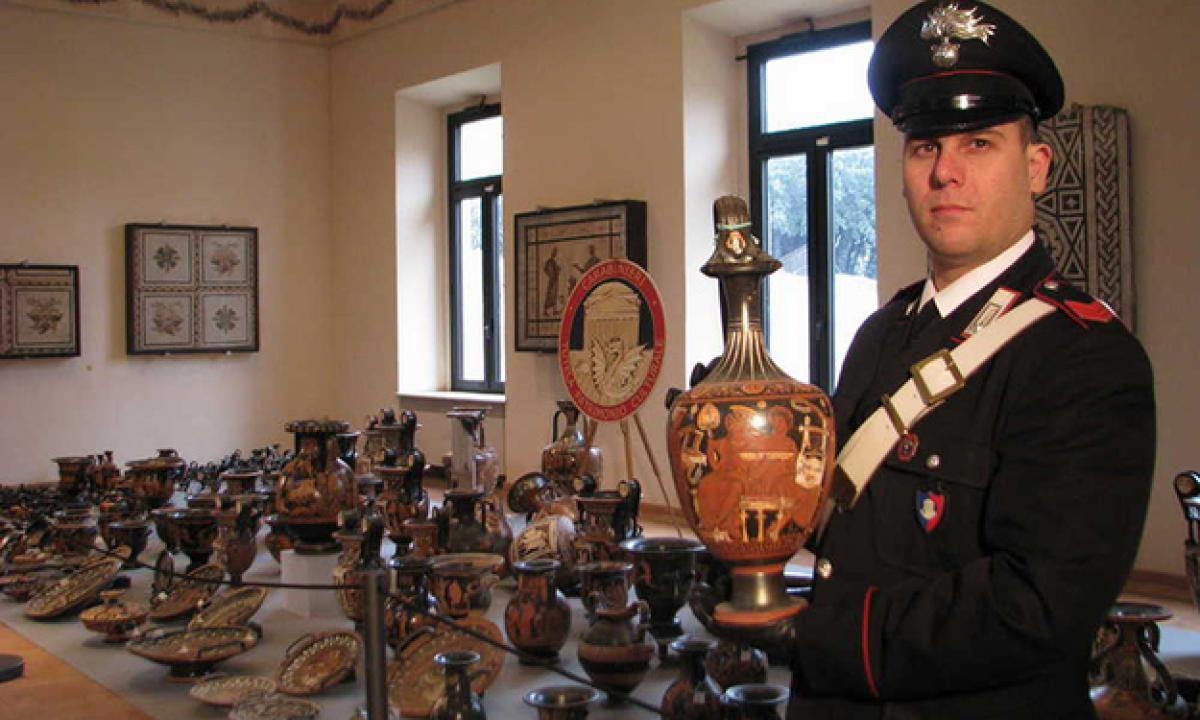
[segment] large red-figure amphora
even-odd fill
[[[715,201],[716,248],[701,271],[719,281],[725,312],[725,352],[705,378],[672,403],[668,428],[668,448],[676,488],[689,523],[714,556],[732,568],[733,596],[718,606],[713,619],[722,626],[748,628],[773,624],[799,611],[799,604],[787,596],[783,573],[785,564],[801,547],[814,528],[831,483],[836,447],[831,402],[821,389],[792,379],[771,360],[764,342],[761,296],[764,278],[782,265],[765,252],[752,234],[746,204],[740,197],[726,196]]]

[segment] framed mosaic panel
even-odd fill
[[[42,357],[72,357],[80,355],[78,266],[59,265],[0,264],[0,359]]]
[[[258,241],[257,228],[152,224],[126,224],[127,350],[128,354],[154,354],[258,351],[259,345],[258,270]]]
[[[582,275],[602,261],[612,259],[627,259],[645,268],[647,263],[646,232],[646,202],[625,200],[521,213],[514,217],[516,244],[515,300],[516,316],[515,330],[517,351],[557,351],[560,324],[569,296]]]

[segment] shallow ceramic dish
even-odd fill
[[[228,716],[230,720],[311,720],[319,716],[322,707],[317,703],[309,700],[282,696],[275,693],[261,693],[248,696],[236,704]]]
[[[269,592],[266,588],[252,587],[242,587],[227,590],[213,597],[209,603],[195,614],[188,624],[189,629],[208,627],[245,625],[260,608]]]
[[[51,568],[45,568],[34,571],[4,576],[0,581],[0,588],[8,597],[19,602],[24,602],[34,595],[60,580],[64,575],[62,570]]]
[[[79,619],[87,629],[105,635],[104,642],[113,643],[125,642],[128,638],[131,632],[145,621],[148,611],[141,603],[121,601],[124,590],[116,589],[103,591],[100,594],[104,602],[80,613]]]
[[[98,561],[83,567],[43,590],[28,601],[24,609],[25,616],[38,620],[50,619],[74,610],[95,597],[118,575],[121,568],[122,559],[112,558]]]
[[[236,676],[227,676],[213,677],[195,685],[189,691],[189,696],[203,703],[219,707],[232,707],[249,696],[260,693],[269,693],[275,690],[275,682],[270,678],[258,676]]]
[[[276,674],[276,685],[279,692],[291,695],[309,695],[321,692],[345,678],[353,671],[362,647],[362,639],[357,633],[348,631],[336,631],[303,635],[289,646],[286,657]]]
[[[428,717],[437,701],[443,695],[445,684],[444,673],[434,660],[438,653],[454,650],[470,650],[480,654],[480,661],[472,670],[479,673],[473,677],[471,684],[476,693],[482,694],[494,681],[501,669],[505,658],[504,651],[472,636],[461,633],[439,622],[436,628],[428,627],[416,632],[400,650],[396,659],[388,664],[387,677],[389,703],[400,710],[404,717]],[[472,615],[455,623],[485,635],[500,643],[504,642],[503,634],[497,625],[480,616]]]
[[[224,568],[216,564],[208,564],[199,567],[181,578],[177,578],[169,591],[164,595],[152,598],[151,603],[150,619],[159,621],[175,619],[196,611],[200,604],[212,596],[221,586],[215,582],[204,582],[203,580],[220,580],[224,578]]]
[[[172,631],[152,631],[130,641],[126,646],[129,651],[144,658],[171,667],[167,680],[171,682],[195,682],[207,677],[216,663],[247,651],[257,645],[260,635],[254,628],[242,626],[176,630]]]

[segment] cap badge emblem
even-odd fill
[[[995,29],[995,25],[982,22],[983,18],[976,15],[978,8],[960,9],[955,1],[938,6],[930,12],[927,19],[923,22],[920,37],[924,40],[933,40],[938,42],[931,46],[932,60],[935,65],[942,68],[950,68],[958,63],[960,46],[953,40],[981,40],[986,46]]]

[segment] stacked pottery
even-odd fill
[[[715,557],[733,568],[732,598],[717,605],[713,621],[733,632],[748,632],[755,628],[778,627],[800,610],[801,604],[787,595],[783,574],[784,565],[801,547],[815,526],[832,481],[836,446],[831,401],[819,388],[792,380],[768,356],[764,338],[761,295],[764,278],[782,265],[763,251],[757,239],[749,234],[749,212],[743,199],[727,195],[714,203],[714,219],[717,231],[715,250],[701,271],[719,280],[726,310],[725,351],[711,371],[694,387],[678,396],[671,405],[667,442],[676,488],[689,523]]]
[[[595,612],[596,620],[579,641],[577,653],[581,664],[588,675],[597,684],[628,694],[640,683],[649,670],[650,662],[655,653],[654,646],[644,640],[647,627],[648,609],[643,601],[637,601],[624,607],[614,608],[598,605]],[[618,702],[624,698],[619,695],[612,698]],[[636,625],[632,620],[635,616],[640,620]]]
[[[561,563],[551,559],[519,561],[512,566],[518,581],[517,589],[506,606],[504,618],[506,631],[510,642],[525,654],[519,657],[522,664],[552,664],[558,660],[558,652],[565,643],[570,626],[571,610],[564,596],[554,586],[554,576]]]
[[[655,538],[639,538],[623,541],[620,546],[634,564],[634,574],[637,597],[647,602],[650,608],[650,631],[657,642],[661,656],[666,657],[668,644],[683,633],[677,614],[689,597],[696,577],[696,555],[705,548],[697,541],[685,538],[659,537]]]
[[[670,648],[680,656],[680,676],[669,685],[663,696],[661,704],[661,715],[666,720],[719,720],[721,709],[720,700],[708,691],[704,661],[706,654],[716,647],[716,641],[681,637],[670,642]]]
[[[433,720],[487,720],[481,699],[471,686],[472,679],[482,670],[471,671],[471,666],[480,661],[479,653],[467,650],[438,653],[435,657],[435,661],[445,672],[445,686],[444,693],[435,703],[429,717]]]
[[[535,689],[525,694],[524,702],[537,710],[538,720],[585,720],[590,706],[606,701],[607,697],[603,692],[589,687],[575,685],[573,686],[552,686]]]
[[[542,472],[558,490],[564,494],[571,494],[574,490],[574,481],[576,477],[586,473],[596,477],[601,477],[603,462],[601,448],[587,445],[582,429],[578,425],[580,410],[571,400],[561,400],[557,402],[558,409],[552,417],[552,430],[553,442],[544,448],[541,457]],[[564,429],[560,435],[557,426],[559,416],[564,417]]]
[[[321,420],[303,420],[286,423],[285,429],[295,435],[295,457],[284,466],[276,485],[275,509],[286,525],[286,532],[294,539],[296,552],[321,554],[338,550],[333,534],[338,529],[340,513],[356,511],[358,495],[352,472],[337,455],[336,435],[347,431],[349,426],[343,421]]]

